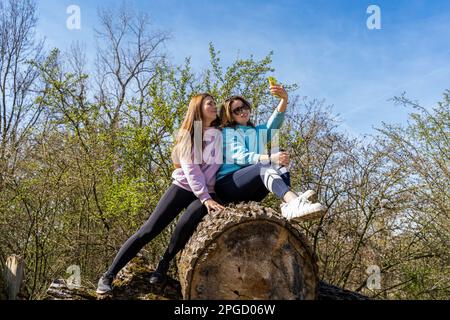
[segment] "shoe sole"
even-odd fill
[[[106,291],[100,290],[97,289],[96,292],[97,294],[101,294],[102,295],[103,294],[110,293],[113,291],[111,290]]]
[[[326,211],[326,209],[323,209],[319,211],[314,211],[303,215],[298,217],[295,217],[289,220],[292,221],[301,222],[315,220],[321,218],[325,215]]]

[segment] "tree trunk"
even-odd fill
[[[5,271],[4,272],[5,284],[6,282],[7,298],[10,300],[16,300],[20,292],[23,287],[25,264],[23,260],[20,256],[16,255],[12,255],[7,258]]]
[[[149,279],[154,271],[145,257],[140,254],[130,261],[118,274],[114,283],[113,293],[108,295],[97,295],[92,287],[69,288],[65,279],[58,279],[54,280],[48,289],[45,300],[125,300],[182,300],[180,284],[176,279],[169,277],[163,286],[153,285],[149,285]],[[362,295],[351,291],[345,290],[321,281],[318,285],[318,290],[319,300],[368,300],[368,297]]]
[[[273,210],[263,207],[256,203],[242,203],[226,209],[213,217],[207,215],[200,224],[178,259],[179,276],[184,299],[294,299],[306,300],[318,299],[318,284],[316,259],[304,236],[286,220]]]

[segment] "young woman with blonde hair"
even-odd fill
[[[169,263],[191,235],[189,230],[194,230],[193,223],[197,224],[198,217],[202,217],[208,213],[223,209],[221,205],[215,201],[214,188],[216,173],[222,161],[222,153],[217,151],[217,144],[221,145],[221,133],[216,128],[219,123],[216,104],[212,96],[206,93],[194,96],[190,101],[187,112],[176,140],[172,155],[172,159],[175,165],[175,169],[172,175],[173,182],[160,200],[148,219],[135,234],[134,234],[123,244],[109,269],[103,274],[98,283],[97,293],[102,294],[112,291],[112,281],[119,271],[148,243],[153,239],[176,218],[182,210],[186,209],[180,218],[168,248],[164,254],[151,280],[156,284],[167,271]],[[204,156],[205,150],[211,151]]]

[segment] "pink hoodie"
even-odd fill
[[[220,130],[215,128],[205,128],[203,139],[203,143],[202,156],[200,160],[201,164],[194,161],[191,161],[194,163],[181,163],[181,168],[175,169],[172,175],[173,181],[174,184],[186,190],[191,191],[203,202],[211,198],[210,193],[214,193],[214,187],[216,179],[216,174],[220,167],[223,161],[222,150],[222,134]]]

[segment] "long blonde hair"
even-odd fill
[[[205,99],[209,97],[213,99],[212,95],[205,93],[201,93],[192,97],[189,104],[188,109],[178,133],[172,152],[172,158],[175,168],[179,168],[181,161],[188,163],[192,163],[192,150],[194,138],[194,125],[195,121],[202,121],[202,106]],[[220,122],[219,116],[211,124],[211,126],[219,127]],[[202,132],[202,142],[203,140],[203,130]]]

